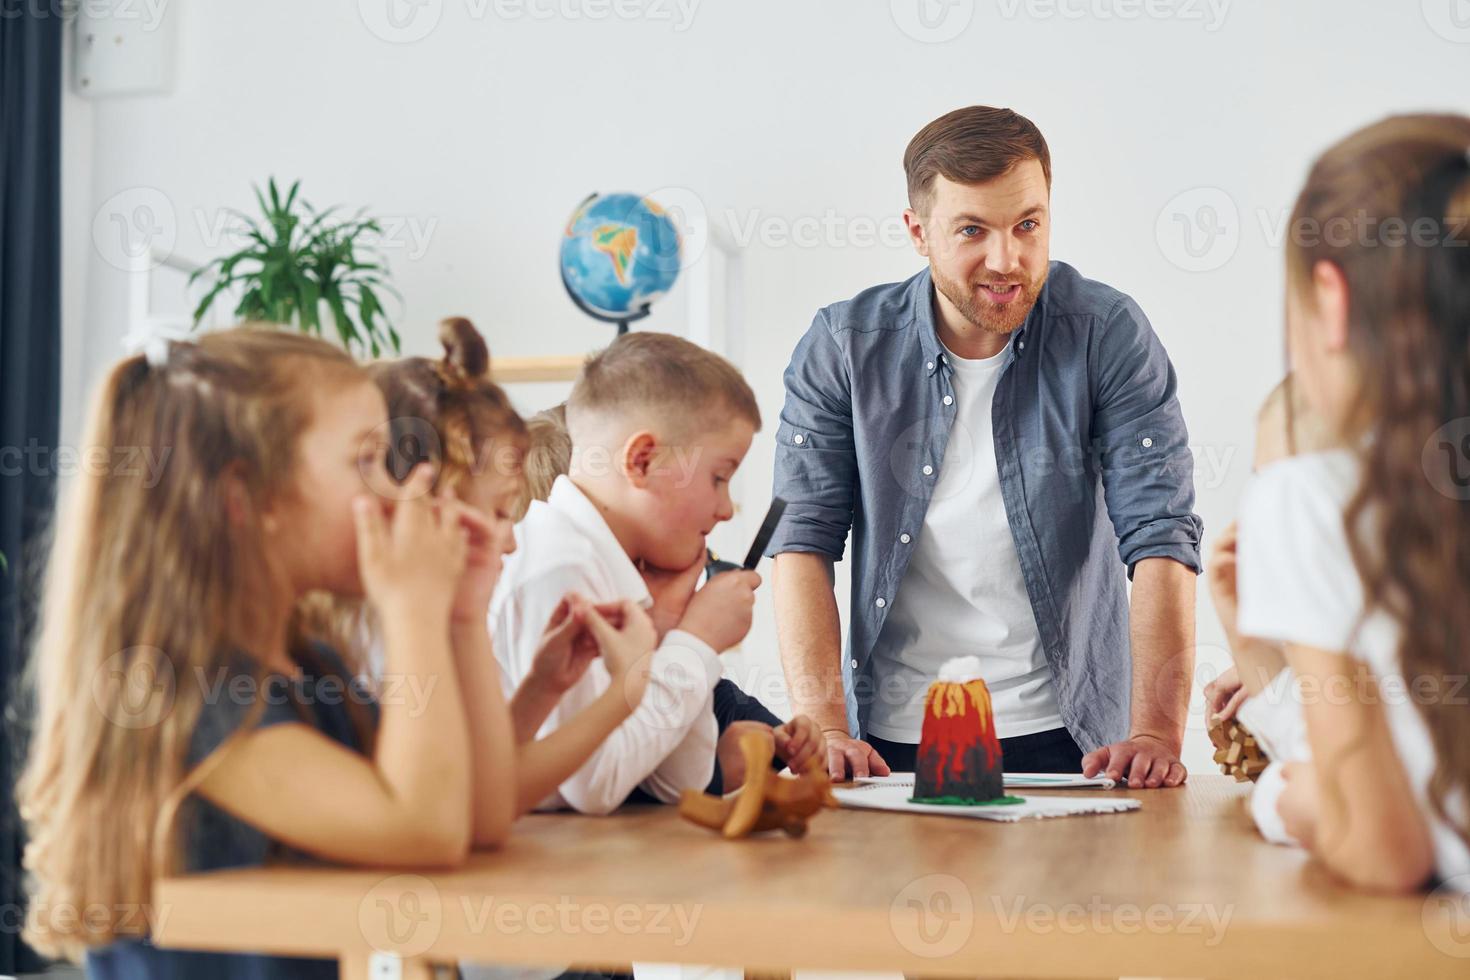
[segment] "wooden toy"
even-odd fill
[[[1255,781],[1271,761],[1249,731],[1235,719],[1228,722],[1213,721],[1207,733],[1216,749],[1213,759],[1225,774],[1233,776],[1237,781]]]
[[[779,829],[793,837],[805,836],[809,819],[823,808],[835,808],[837,803],[830,790],[830,782],[821,752],[810,760],[804,773],[794,777],[783,776],[772,769],[775,748],[772,739],[751,731],[740,738],[740,747],[746,763],[746,780],[736,792],[719,798],[693,789],[684,791],[679,806],[680,815],[691,822],[722,833],[728,839],[742,838],[750,834]]]

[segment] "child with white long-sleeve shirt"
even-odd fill
[[[558,477],[547,500],[534,502],[516,530],[518,550],[507,561],[490,612],[494,646],[508,688],[513,689],[533,671],[540,630],[565,594],[576,593],[597,604],[631,599],[651,611],[662,640],[647,665],[647,691],[634,711],[542,806],[608,814],[640,789],[659,801],[675,802],[684,789],[705,789],[714,771],[718,734],[711,695],[723,672],[718,654],[736,645],[748,633],[759,575],[745,571],[725,572],[693,591],[704,568],[707,534],[734,514],[728,486],[761,423],[751,388],[732,365],[709,351],[669,334],[637,333],[624,336],[586,364],[565,409],[573,446],[571,474]],[[514,722],[547,733],[606,691],[612,682],[602,663],[594,659],[553,705],[535,704],[525,693],[511,701]]]

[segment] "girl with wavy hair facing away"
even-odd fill
[[[1292,456],[1264,467],[1251,479],[1239,514],[1238,633],[1279,645],[1293,674],[1290,695],[1300,702],[1311,759],[1288,764],[1273,803],[1287,833],[1348,882],[1374,890],[1415,890],[1435,878],[1470,891],[1470,708],[1470,606],[1464,594],[1470,579],[1470,118],[1458,115],[1404,115],[1367,126],[1328,149],[1313,165],[1292,213],[1287,254],[1287,332],[1294,379],[1313,414],[1341,448]]]

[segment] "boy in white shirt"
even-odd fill
[[[516,530],[517,551],[508,557],[489,613],[494,646],[507,686],[514,690],[532,671],[540,635],[548,618],[569,592],[603,604],[630,598],[649,608],[663,639],[650,660],[648,690],[634,712],[541,807],[569,807],[584,813],[609,814],[639,788],[662,802],[675,802],[684,788],[705,789],[714,771],[718,734],[711,693],[723,674],[718,654],[740,642],[749,630],[759,575],[741,570],[723,573],[693,592],[704,567],[707,534],[734,514],[728,486],[760,426],[759,408],[747,383],[729,362],[689,341],[663,333],[626,334],[587,363],[568,400],[566,415],[573,446],[571,474],[558,477],[547,500],[534,502]],[[529,724],[545,735],[606,691],[612,681],[600,661],[593,660],[555,705],[530,704],[524,695],[512,703],[518,729]],[[808,752],[786,732],[775,733],[782,756]]]

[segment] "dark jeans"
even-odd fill
[[[1064,727],[1053,730],[1000,740],[1004,771],[1013,773],[1036,772],[1081,773],[1083,752]],[[870,736],[866,740],[879,754],[894,772],[914,772],[918,744],[900,743]]]

